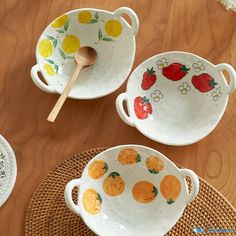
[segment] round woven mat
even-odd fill
[[[66,205],[64,199],[64,188],[67,182],[72,179],[80,177],[83,169],[89,160],[106,148],[97,148],[79,154],[72,157],[65,161],[48,174],[38,187],[31,199],[27,210],[25,224],[25,235],[30,236],[48,235],[53,236],[61,235],[62,236],[91,236],[95,234],[88,229],[81,218],[70,211]],[[176,236],[196,235],[193,230],[194,227],[206,229],[235,229],[236,225],[236,212],[230,204],[222,195],[206,182],[200,179],[200,191],[196,200],[189,205],[185,210],[183,216],[167,235]],[[200,235],[208,235],[206,230]],[[213,233],[216,235],[223,235],[221,234]],[[227,234],[232,236],[234,234]]]

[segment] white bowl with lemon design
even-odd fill
[[[140,236],[162,236],[172,228],[181,216],[186,206],[194,200],[198,193],[199,189],[199,179],[193,171],[186,169],[180,169],[166,157],[162,154],[155,150],[144,146],[136,145],[122,145],[107,150],[94,157],[86,166],[82,174],[81,178],[72,180],[66,185],[65,192],[65,198],[67,206],[76,214],[81,216],[88,227],[98,235],[103,236],[131,236],[135,235]],[[78,187],[78,198],[75,204],[72,198],[72,191],[74,187]],[[187,175],[191,179],[192,187],[189,193],[186,179]]]
[[[138,30],[139,24],[138,18],[132,9],[126,7],[122,7],[112,12],[103,10],[88,8],[75,10],[67,13],[59,17],[46,27],[39,39],[36,48],[36,56],[37,64],[32,67],[31,72],[32,79],[37,86],[44,91],[50,93],[57,93],[61,94],[74,71],[76,66],[74,58],[74,53],[82,46],[89,46],[94,48],[98,52],[98,57],[95,64],[82,70],[76,82],[69,95],[70,98],[79,99],[92,99],[104,96],[113,92],[123,84],[132,68],[135,54],[135,36]],[[132,26],[127,23],[121,15],[126,14],[131,18]],[[37,73],[41,73],[46,82],[45,84],[39,77]]]

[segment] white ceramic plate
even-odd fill
[[[154,56],[140,64],[131,75],[128,81],[126,93],[119,95],[116,102],[117,110],[122,120],[129,125],[136,127],[142,133],[149,138],[164,144],[175,145],[185,145],[195,143],[209,134],[216,126],[220,120],[225,110],[229,96],[235,88],[236,75],[233,67],[227,64],[222,64],[214,65],[208,61],[200,57],[190,53],[182,52],[168,52]],[[224,69],[230,74],[230,83],[228,84],[222,72]],[[128,115],[124,112],[123,101],[127,101],[128,111]]]
[[[68,206],[73,212],[81,216],[90,229],[91,229],[97,234],[103,236],[162,236],[172,228],[181,216],[186,205],[193,201],[198,193],[199,187],[199,179],[193,171],[186,169],[179,169],[167,158],[162,154],[155,150],[144,146],[136,145],[122,145],[107,150],[99,154],[90,161],[85,168],[80,179],[71,180],[67,185],[65,191],[65,199]],[[75,204],[72,199],[72,191],[74,187],[79,187],[78,204]],[[192,189],[190,194],[184,177],[189,176],[192,182]]]
[[[17,171],[16,161],[14,153],[12,149],[6,140],[0,135],[0,207],[3,205],[8,198],[11,193],[15,183]]]
[[[97,60],[95,64],[82,70],[76,82],[69,95],[70,98],[81,99],[91,99],[104,96],[113,92],[123,84],[127,77],[132,67],[135,54],[135,36],[138,30],[139,24],[138,18],[133,10],[126,7],[122,7],[113,12],[103,10],[88,8],[74,10],[64,14],[48,25],[40,37],[37,44],[36,51],[36,56],[37,64],[31,68],[31,75],[34,82],[39,88],[48,93],[57,93],[61,94],[68,81],[74,72],[76,65],[74,58],[74,53],[82,46],[90,46],[96,49],[98,56]],[[132,27],[120,15],[126,14],[131,18]],[[47,83],[42,82],[38,75],[40,71]]]

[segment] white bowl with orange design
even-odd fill
[[[135,42],[135,36],[139,27],[138,17],[133,10],[127,7],[122,7],[112,12],[98,9],[88,8],[79,9],[68,12],[59,17],[49,24],[40,37],[36,47],[36,56],[37,64],[32,67],[31,72],[31,76],[34,83],[42,90],[49,93],[57,93],[61,94],[68,81],[74,72],[76,65],[74,58],[74,53],[82,46],[89,46],[95,48],[98,54],[98,58],[95,64],[82,70],[78,78],[69,95],[70,98],[79,99],[92,99],[104,96],[113,92],[123,84],[132,68],[136,49]],[[131,19],[132,26],[121,16],[126,13]],[[41,73],[46,82],[43,82],[37,74]]]
[[[161,236],[168,232],[176,223],[181,216],[186,206],[192,202],[198,194],[199,188],[199,181],[197,175],[192,171],[188,169],[180,169],[166,157],[162,154],[155,150],[144,146],[136,145],[123,145],[108,149],[94,157],[86,166],[82,174],[81,178],[72,180],[66,185],[65,192],[65,201],[70,210],[76,214],[81,216],[89,228],[97,234],[101,236],[131,236],[135,235],[140,236]],[[72,190],[78,186],[78,198],[76,204],[72,198]],[[186,176],[190,177],[192,184],[192,189],[189,191],[186,180]]]

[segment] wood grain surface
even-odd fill
[[[0,71],[0,111],[0,132],[10,143],[15,151],[18,165],[18,174],[15,187],[9,199],[0,210],[0,236],[16,236],[23,235],[24,218],[28,202],[34,190],[47,173],[64,160],[74,154],[94,147],[133,143],[146,145],[155,148],[175,162],[192,169],[217,189],[236,207],[236,93],[230,97],[228,106],[222,120],[214,131],[207,137],[198,143],[183,147],[175,147],[163,145],[149,140],[135,129],[124,124],[118,116],[115,107],[115,99],[120,93],[125,91],[125,84],[118,90],[112,94],[100,99],[89,101],[80,101],[68,99],[54,124],[47,122],[46,118],[59,96],[48,94],[38,89],[33,83],[30,76],[30,69],[35,63],[35,47],[38,38],[46,26],[55,18],[63,13],[77,8],[90,7],[106,9],[112,11],[121,6],[127,6],[134,9],[140,19],[140,29],[137,36],[137,47],[136,56],[133,68],[149,57],[162,52],[173,50],[182,50],[197,54],[216,64],[223,62],[230,63],[236,67],[236,13],[225,10],[223,6],[215,0],[135,0],[99,0],[81,1],[47,0],[38,1],[26,0],[0,0],[0,50],[1,54]]]

